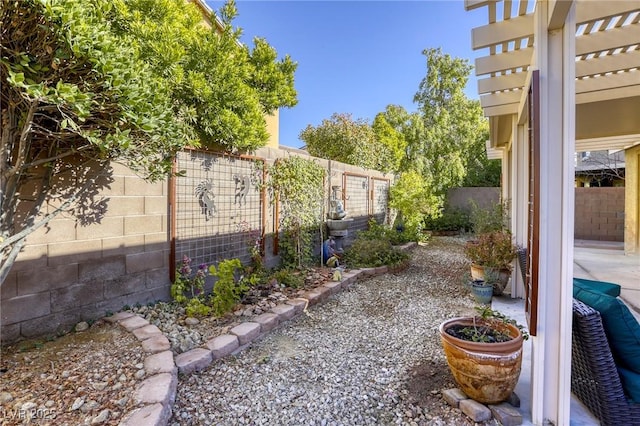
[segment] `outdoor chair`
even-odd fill
[[[571,390],[600,421],[602,425],[640,425],[640,403],[631,402],[625,395],[620,377],[603,326],[600,313],[587,305],[574,298],[573,303],[572,351]]]
[[[601,422],[602,426],[613,425],[623,425],[640,426],[640,402],[632,402],[624,391],[621,374],[628,389],[633,388],[637,399],[639,376],[624,369],[619,369],[615,362],[605,330],[600,312],[574,297],[578,294],[582,298],[595,292],[604,294],[604,296],[596,296],[596,299],[617,299],[620,293],[620,286],[616,284],[579,278],[574,278],[573,283],[574,290],[573,309],[571,390]],[[517,258],[523,278],[526,280],[527,258],[527,248],[519,248]],[[615,344],[620,345],[619,340],[615,339]],[[619,311],[614,310],[616,318]]]
[[[525,282],[526,283],[527,262],[528,252],[527,253],[527,248],[518,248],[517,251],[517,257],[522,277],[524,283]]]

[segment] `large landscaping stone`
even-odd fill
[[[507,403],[502,403],[495,405],[490,405],[489,407],[495,419],[499,421],[503,426],[517,426],[523,424],[523,419],[521,413],[515,408],[511,405]]]
[[[128,331],[132,331],[139,328],[149,325],[149,322],[140,316],[134,315],[134,316],[121,320],[118,323]]]
[[[237,336],[239,341],[240,345],[246,344],[252,341],[259,336],[261,331],[261,327],[259,323],[255,322],[245,322],[234,327],[230,330],[231,333]]]
[[[145,340],[151,337],[156,337],[154,336],[162,335],[162,332],[157,326],[150,324],[133,330],[133,333],[138,340]]]
[[[166,351],[170,349],[170,343],[168,339],[163,335],[157,335],[142,341],[141,344],[143,351],[147,353],[154,354],[160,352]]]
[[[459,407],[462,412],[468,416],[475,422],[481,422],[489,420],[493,417],[490,409],[486,406],[472,399],[466,399],[459,402]]]
[[[134,400],[136,404],[152,404],[159,403],[165,405],[172,405],[175,399],[177,384],[177,376],[167,373],[160,373],[146,379],[139,384],[134,392]]]
[[[459,403],[463,400],[468,399],[468,396],[458,388],[452,388],[454,389],[449,389],[442,391],[442,395],[445,401],[450,405],[455,408],[459,408]]]
[[[176,368],[174,361],[173,354],[170,350],[165,351],[153,354],[146,357],[144,363],[144,368],[145,372],[149,375],[154,375],[160,373],[173,373]]]
[[[202,348],[196,348],[180,354],[176,356],[175,362],[179,372],[183,374],[187,374],[204,369],[212,362],[212,354],[210,350]]]
[[[279,316],[281,322],[292,319],[296,313],[295,307],[290,305],[285,304],[281,304],[271,309],[271,311]]]
[[[159,403],[144,406],[133,411],[124,419],[120,422],[120,426],[163,426],[167,425],[171,414],[171,408],[168,406],[164,406]]]
[[[307,307],[308,303],[308,301],[300,298],[296,298],[294,299],[290,299],[285,302],[285,303],[294,307],[296,311],[296,315],[302,313],[305,308]]]
[[[306,292],[301,295],[301,298],[307,299],[309,301],[309,305],[312,306],[319,303],[325,299],[324,293],[315,289],[310,291]]]
[[[319,287],[323,287],[327,289],[331,295],[337,294],[341,290],[342,286],[341,282],[328,282]]]
[[[240,346],[240,344],[237,335],[225,334],[227,335],[222,335],[209,340],[206,344],[206,347],[211,351],[213,359],[217,359],[221,358],[230,354]]]
[[[279,323],[279,318],[277,314],[267,312],[253,318],[256,323],[260,324],[262,334],[263,333],[268,332],[276,327]]]

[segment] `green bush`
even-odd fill
[[[245,280],[236,280],[235,276],[236,270],[241,269],[242,265],[239,259],[228,259],[219,263],[217,270],[213,265],[209,267],[209,272],[213,275],[218,277],[218,281],[214,285],[211,301],[214,313],[219,316],[223,315],[231,310],[240,300],[242,296],[249,288]]]
[[[300,288],[304,286],[304,275],[302,271],[293,269],[281,269],[275,272],[270,276],[274,279],[280,284],[290,288]]]
[[[394,248],[388,240],[374,239],[365,239],[358,238],[354,242],[345,252],[345,264],[352,268],[371,267],[375,267],[387,265],[396,265],[406,260],[409,256],[401,250]]]
[[[419,225],[405,226],[407,225],[399,225],[393,228],[379,224],[374,220],[368,222],[368,229],[359,231],[357,234],[357,239],[370,240],[384,240],[389,242],[393,245],[400,245],[408,242],[423,241],[425,237]]]
[[[424,221],[425,227],[426,230],[435,231],[456,231],[465,232],[470,231],[472,227],[469,214],[465,211],[458,208],[444,210],[440,216],[436,217],[426,217]]]
[[[508,229],[510,202],[507,200],[493,204],[486,208],[481,208],[474,202],[471,203],[472,207],[470,217],[471,224],[474,234],[481,234]]]

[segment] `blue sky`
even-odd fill
[[[360,118],[372,121],[376,114],[390,104],[398,104],[410,111],[417,110],[412,98],[426,72],[426,61],[421,52],[426,48],[439,47],[447,54],[472,61],[481,54],[471,51],[471,29],[486,24],[486,13],[483,9],[465,12],[463,0],[435,1],[252,1],[238,0],[237,4],[238,14],[233,24],[243,29],[242,41],[250,46],[255,36],[263,37],[276,49],[280,58],[288,53],[298,66],[295,76],[295,86],[298,93],[298,103],[295,107],[280,109],[280,144],[299,148],[303,143],[297,136],[309,124],[316,126],[334,113],[351,113],[354,119]],[[466,91],[468,97],[477,98],[476,83],[472,75]],[[211,9],[218,10],[224,2],[207,0]]]

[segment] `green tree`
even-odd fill
[[[419,85],[419,89],[414,98],[424,122],[424,133],[417,146],[412,146],[411,150],[422,157],[424,161],[420,168],[421,175],[432,177],[434,191],[436,195],[443,196],[447,189],[461,184],[465,176],[467,159],[465,155],[478,140],[479,134],[484,131],[486,124],[479,103],[466,97],[464,91],[471,68],[467,60],[452,57],[438,49],[427,49],[422,52],[426,56],[427,68],[426,75]]]
[[[403,153],[399,155],[400,161],[397,168],[394,172],[398,173],[403,171],[414,170],[424,170],[423,162],[418,150],[416,150],[423,138],[424,128],[424,124],[422,118],[419,113],[415,112],[410,113],[401,106],[397,105],[388,105],[384,112],[380,113],[388,124],[393,127],[396,132],[401,135],[398,147],[402,147]]]
[[[466,60],[458,59],[442,53],[441,49],[427,49],[422,52],[426,56],[427,72],[414,98],[419,110],[410,114],[400,106],[389,105],[384,113],[387,122],[403,135],[406,144],[405,153],[399,168],[401,175],[392,189],[391,206],[397,208],[403,220],[411,222],[419,221],[420,215],[433,216],[438,215],[448,189],[466,182],[489,182],[495,180],[495,164],[488,161],[483,143],[487,138],[488,123],[484,118],[478,101],[467,99],[464,93],[471,67]]]
[[[399,212],[401,221],[409,226],[414,227],[419,226],[425,216],[430,216],[437,213],[441,205],[441,200],[433,193],[433,183],[426,179],[416,171],[408,171],[402,173],[390,190],[390,200],[389,204],[391,208],[395,209]]]
[[[376,169],[381,171],[397,173],[400,169],[402,162],[405,157],[405,152],[407,144],[404,133],[396,129],[392,124],[388,122],[384,113],[378,113],[375,118],[372,127],[375,137],[376,143],[380,148],[381,154],[378,159]]]
[[[474,142],[465,153],[465,164],[466,174],[461,186],[470,187],[499,187],[501,184],[501,178],[502,166],[500,160],[488,160],[485,143],[489,136],[488,124],[485,120],[485,125],[481,132],[478,132],[478,136]]]
[[[308,152],[314,156],[338,161],[384,172],[397,173],[404,160],[407,143],[403,131],[395,120],[394,110],[377,114],[372,125],[367,120],[361,119],[354,120],[350,114],[344,114],[334,113],[330,119],[325,119],[317,128],[309,125],[300,133],[300,138],[306,143]]]
[[[335,113],[328,119],[324,119],[321,124],[316,127],[309,125],[300,133],[300,139],[304,141],[310,154],[317,157],[334,160],[367,168],[374,168],[377,163],[376,157],[378,153],[375,143],[375,135],[369,123],[363,119],[354,120],[350,114],[343,114]]]
[[[163,79],[158,78],[140,58],[132,40],[125,36],[115,37],[103,17],[113,10],[110,2],[103,0],[80,2],[73,0],[0,0],[0,107],[1,111],[0,160],[2,165],[0,177],[0,251],[2,258],[0,279],[3,283],[27,236],[36,229],[47,224],[55,215],[77,203],[77,208],[85,213],[84,220],[91,220],[90,213],[100,216],[91,197],[105,175],[110,161],[122,161],[150,180],[160,179],[170,173],[175,152],[186,142],[182,137],[183,130],[173,117],[168,87]],[[46,204],[58,197],[63,203]]]
[[[268,138],[264,116],[281,107],[292,107],[298,102],[294,85],[294,73],[297,66],[288,55],[278,62],[276,50],[263,39],[255,38],[253,50],[238,42],[242,31],[231,25],[237,13],[234,0],[226,3],[219,12],[220,19],[212,16],[213,28],[202,25],[202,17],[196,6],[183,0],[117,0],[115,12],[110,16],[116,32],[123,37],[132,36],[144,60],[148,62],[155,73],[166,80],[175,115],[186,124],[192,139],[197,139],[204,145],[229,151],[250,151],[265,145]]]

